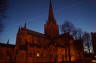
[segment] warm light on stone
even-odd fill
[[[96,60],[92,60],[92,62],[96,62]]]
[[[96,59],[96,56],[94,56],[95,57]]]
[[[38,52],[37,55],[38,58],[40,56]]]

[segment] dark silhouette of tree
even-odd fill
[[[83,38],[84,44],[85,42],[85,48],[86,46],[89,54],[91,51],[90,47],[91,49],[91,36],[88,32],[84,32]]]
[[[73,36],[73,38],[77,40],[77,39],[81,39],[83,35],[82,29],[81,28],[77,28],[73,25],[75,24],[70,23],[72,22],[66,21],[61,25],[61,32],[64,33],[68,33]]]
[[[65,21],[61,26],[61,32],[64,33],[70,33],[71,34],[75,28],[73,24],[71,22],[67,21]]]
[[[73,41],[74,46],[77,51],[77,56],[82,59],[84,55],[84,51],[83,40],[81,39],[77,39],[79,40],[74,40],[74,43]]]
[[[82,29],[80,28],[76,29],[74,29],[72,34],[75,40],[82,39],[83,33]]]
[[[72,22],[66,21],[61,25],[61,29],[62,33],[66,33],[64,34],[68,33],[69,35],[70,37],[70,35],[73,36],[74,40],[76,40],[76,43],[74,43],[77,50],[80,51],[78,50],[83,51],[84,47],[83,49],[83,43],[82,39],[83,33],[81,29],[82,28],[77,28],[73,25],[75,24],[70,23]],[[68,52],[69,63],[71,61],[70,48],[71,50],[70,45],[71,47],[70,42],[69,40],[71,39],[68,39],[68,41],[66,41],[68,45],[67,46],[67,50],[65,52],[69,51]],[[81,54],[79,54],[81,52],[78,52],[78,53],[79,57]]]
[[[66,45],[67,47],[65,52],[68,53],[69,62],[71,62],[71,58],[70,47],[70,40],[69,42],[70,38],[69,36],[72,35],[73,31],[75,28],[75,27],[71,22],[67,21],[65,21],[61,26],[61,31],[66,34],[67,34],[68,37],[66,37],[67,41],[66,39]],[[66,54],[65,56],[67,56]]]
[[[3,20],[4,19],[6,18],[6,11],[8,7],[8,0],[0,0],[0,32],[3,32],[4,27]]]

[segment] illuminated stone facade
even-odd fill
[[[11,63],[15,61],[14,53],[15,45],[6,44],[0,43],[0,63]]]
[[[17,34],[16,41],[16,46],[12,47],[9,48],[12,49],[12,58],[14,61],[12,62],[21,63],[28,63],[47,62],[49,63],[54,62],[58,62],[56,63],[60,62],[67,61],[72,61],[81,60],[82,57],[79,56],[83,56],[83,53],[82,53],[78,55],[79,48],[78,50],[77,47],[79,46],[75,46],[80,44],[76,44],[77,41],[73,39],[73,37],[67,33],[63,34],[59,34],[59,30],[58,25],[56,22],[55,18],[54,17],[53,10],[51,2],[50,2],[49,6],[49,10],[48,21],[47,21],[45,25],[44,23],[44,34],[37,32],[36,32],[32,30],[27,29],[27,27],[26,22],[24,26],[25,27],[19,27]],[[6,49],[3,49],[4,51],[9,49],[5,47],[4,48]],[[84,50],[80,50],[80,52],[82,51]]]

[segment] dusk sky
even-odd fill
[[[11,44],[15,44],[16,40],[16,34],[20,25],[21,26],[23,27],[25,22],[27,22],[27,28],[35,31],[43,33],[44,31],[44,24],[46,23],[48,16],[48,12],[49,0],[9,0],[8,4],[9,4],[7,12],[7,18],[3,21],[5,28],[3,32],[0,37],[0,42],[7,43],[5,42],[9,39]],[[66,20],[67,20],[71,22],[78,28],[80,28],[84,31],[92,32],[96,32],[96,27],[95,29],[96,25],[96,0],[52,0],[52,3],[53,5],[55,18],[58,24],[59,25],[60,25]]]

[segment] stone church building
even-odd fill
[[[69,61],[73,61],[82,60],[83,58],[83,49],[78,49],[79,40],[77,44],[76,42],[78,41],[74,40],[74,38],[70,35],[68,34],[70,33],[60,34],[59,32],[59,28],[55,18],[52,5],[51,1],[50,0],[49,9],[48,18],[46,23],[44,25],[44,33],[40,33],[29,29],[27,28],[27,24],[25,23],[24,27],[19,27],[16,38],[16,45],[6,44],[0,44],[0,63],[4,62],[5,63],[11,62],[22,63],[34,63],[41,62],[41,63],[45,62],[52,63],[50,62],[55,62],[59,63],[57,62]],[[2,59],[2,54],[5,57],[3,58]],[[5,58],[6,56],[6,60]],[[8,53],[9,52],[11,53]],[[4,61],[5,60],[7,61]]]

